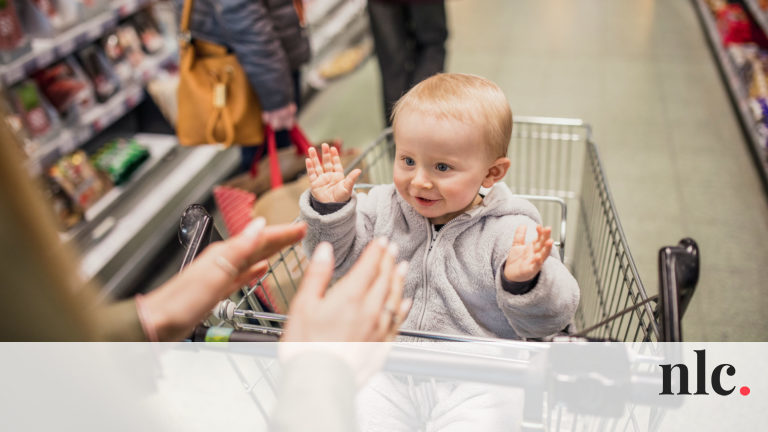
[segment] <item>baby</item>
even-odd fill
[[[514,196],[502,181],[512,163],[506,156],[512,128],[512,113],[503,92],[497,85],[481,77],[462,74],[438,74],[416,85],[398,101],[393,112],[393,127],[396,149],[394,165],[394,184],[375,186],[366,195],[352,192],[361,170],[355,170],[345,177],[337,151],[324,145],[322,164],[313,148],[306,162],[311,188],[300,197],[301,218],[309,224],[304,246],[310,254],[322,240],[333,244],[336,257],[336,275],[344,274],[372,239],[383,235],[399,246],[398,259],[410,261],[404,296],[413,298],[413,305],[402,327],[411,330],[519,339],[544,337],[562,331],[573,318],[579,299],[579,286],[552,248],[551,229],[541,227],[538,210],[528,201]],[[479,193],[481,187],[491,189],[484,197]]]

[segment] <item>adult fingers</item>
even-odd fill
[[[384,341],[390,342],[394,340],[398,334],[400,326],[405,320],[409,312],[413,302],[412,299],[405,299],[400,302],[398,310],[391,324],[390,328],[386,337]]]
[[[390,243],[385,254],[379,262],[379,270],[378,275],[372,286],[368,291],[363,299],[363,310],[370,314],[370,316],[377,317],[381,315],[382,309],[391,289],[391,281],[394,274],[395,264],[395,258],[397,255],[397,247],[394,243]]]
[[[383,311],[379,308],[380,321],[379,322],[379,329],[384,337],[390,333],[393,326],[397,327],[398,323],[397,319],[404,289],[404,282],[408,267],[408,262],[402,262],[398,264],[390,281],[387,298],[383,305]]]
[[[321,242],[315,249],[308,265],[304,273],[304,276],[299,289],[296,295],[297,298],[307,298],[318,299],[323,297],[326,289],[333,275],[334,262],[333,249],[331,245],[326,242]]]
[[[364,295],[378,275],[379,269],[379,264],[388,244],[388,240],[384,237],[380,237],[367,246],[358,260],[338,285],[338,289],[340,293],[351,296]]]
[[[269,264],[267,260],[262,260],[252,265],[247,269],[243,272],[241,272],[240,276],[236,280],[237,285],[241,286],[246,285],[258,278],[262,277],[267,271],[269,267]]]
[[[527,225],[521,225],[516,228],[513,239],[513,246],[517,246],[524,245],[525,243],[525,237],[527,229]]]
[[[248,262],[250,263],[266,259],[287,247],[296,243],[305,237],[307,228],[304,222],[268,226],[264,229],[263,240],[257,247],[254,247],[248,257]]]
[[[253,221],[239,234],[225,241],[221,255],[239,271],[243,271],[253,263],[267,258],[287,246],[294,243],[303,238],[306,232],[306,224],[302,223],[265,226],[264,218],[258,218]]]

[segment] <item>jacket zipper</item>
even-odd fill
[[[423,293],[423,301],[424,305],[417,325],[417,330],[421,330],[428,305],[427,303],[428,295],[428,261],[431,251],[437,244],[442,232],[444,232],[448,225],[461,218],[461,215],[446,223],[440,231],[436,232],[435,237],[433,242],[432,236],[435,229],[433,224],[427,220],[429,227],[427,241],[427,250],[423,262],[423,272],[424,276],[422,288]]]
[[[423,306],[419,320],[417,326],[417,330],[421,330],[427,307],[427,301],[428,295],[427,291],[428,283],[427,285],[428,275],[428,268],[427,264],[429,256],[432,246],[432,241],[433,227],[431,223],[427,220],[429,226],[426,249],[427,248],[422,264],[423,266],[423,271],[424,277],[422,282],[423,302]]]

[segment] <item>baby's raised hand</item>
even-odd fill
[[[354,183],[361,174],[361,170],[357,169],[353,170],[348,176],[344,177],[344,172],[338,152],[336,148],[323,143],[321,149],[323,162],[321,163],[316,151],[313,147],[309,147],[309,157],[305,159],[306,166],[310,181],[311,193],[316,200],[323,203],[341,203],[349,200],[353,190]]]
[[[527,227],[521,224],[516,230],[514,235],[513,244],[509,252],[504,269],[504,274],[507,279],[514,282],[524,282],[533,279],[539,272],[544,262],[549,255],[553,244],[551,237],[551,227],[544,228],[540,225],[537,226],[538,237],[531,243],[525,244],[525,238]]]

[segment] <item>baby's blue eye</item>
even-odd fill
[[[407,166],[413,166],[415,165],[415,161],[411,158],[410,157],[406,157],[402,159],[404,160],[404,161]]]
[[[438,163],[435,168],[439,171],[444,172],[449,170],[451,168],[446,164],[442,163]]]

